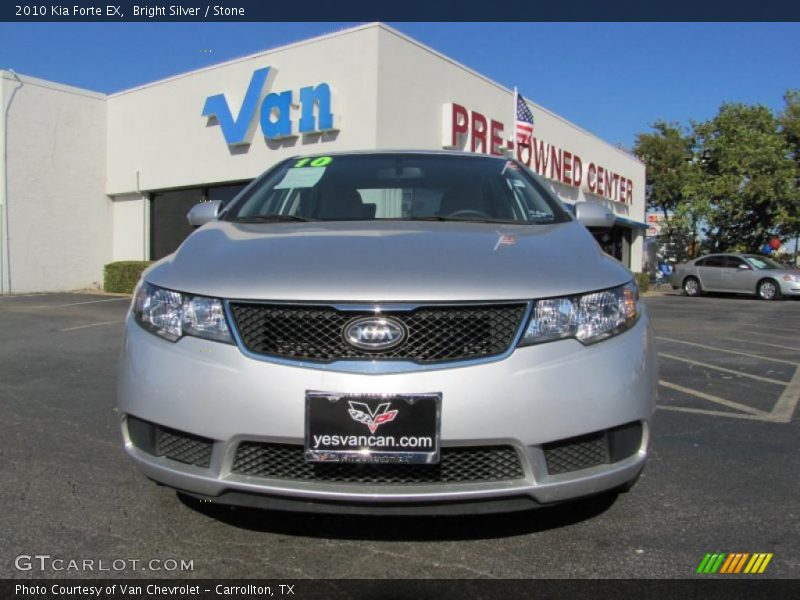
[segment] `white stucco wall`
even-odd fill
[[[374,147],[377,104],[377,27],[362,27],[347,32],[333,34],[239,59],[109,96],[108,193],[114,195],[137,190],[136,175],[139,171],[139,190],[148,190],[250,179],[282,159],[298,154]],[[298,102],[300,88],[326,82],[332,87],[333,111],[339,118],[340,131],[268,142],[257,127],[258,113],[254,119],[256,127],[250,146],[228,148],[219,125],[210,125],[202,113],[206,97],[224,93],[233,117],[237,116],[253,72],[263,67],[271,67],[270,77],[260,98],[269,92],[294,91],[294,101]],[[299,115],[294,111],[295,127]]]
[[[6,103],[10,102],[7,127],[8,151],[7,165],[8,193],[6,199],[8,215],[7,232],[8,252],[4,252],[7,265],[5,292],[19,292],[68,290],[90,286],[102,282],[102,266],[110,260],[112,228],[110,203],[105,194],[106,103],[104,95],[24,76],[18,78],[7,72],[2,72],[2,82]]]
[[[5,71],[0,71],[0,294],[6,293],[7,289],[6,239],[5,201],[6,189],[6,160],[5,111],[6,107],[5,86]]]
[[[112,199],[113,223],[113,244],[112,261],[131,260],[149,260],[149,239],[150,205],[146,197],[137,193],[119,195]]]

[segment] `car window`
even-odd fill
[[[545,187],[516,162],[497,158],[436,154],[387,154],[379,153],[310,157],[286,161],[261,178],[257,184],[239,196],[225,217],[230,220],[275,217],[315,220],[435,219],[440,220],[493,221],[534,224],[569,222],[569,215]]]
[[[747,266],[745,262],[741,258],[734,256],[725,256],[724,259],[724,266],[728,268],[739,268],[741,264]]]
[[[704,259],[704,263],[703,266],[708,267],[725,267],[725,258],[722,256],[712,256]]]
[[[785,268],[777,262],[765,257],[751,256],[746,256],[746,261],[753,267],[760,270],[765,269],[781,269]]]

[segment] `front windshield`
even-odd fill
[[[752,266],[756,269],[784,269],[785,267],[770,258],[758,256],[744,256],[745,260]]]
[[[513,161],[487,157],[453,156],[434,154],[377,154],[322,156],[294,159],[282,164],[242,194],[232,205],[225,218],[234,221],[280,221],[455,220],[530,224],[564,222],[570,219],[557,200],[538,182]]]

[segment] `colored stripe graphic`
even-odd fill
[[[744,553],[741,558],[736,567],[734,572],[738,574],[739,573],[740,573],[748,557],[750,556],[749,553]]]
[[[773,553],[707,553],[704,557],[697,569],[697,574],[737,574],[741,573],[748,574],[762,574],[773,557]]]
[[[697,573],[713,574],[717,572],[726,557],[726,553],[715,553],[713,554],[706,554],[703,560],[697,570]]]
[[[719,573],[738,573],[742,568],[746,560],[749,556],[749,553],[733,553],[728,556],[728,558]]]
[[[764,572],[767,566],[773,557],[773,553],[757,553],[753,554],[752,558],[743,572],[749,574],[760,574]]]

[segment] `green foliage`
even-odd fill
[[[798,168],[791,158],[788,146],[780,132],[776,116],[764,105],[725,104],[721,108],[717,116],[706,122],[694,124],[698,154],[705,158],[701,163],[699,177],[693,184],[697,193],[708,202],[705,231],[706,236],[705,245],[709,251],[744,251],[755,252],[773,237],[786,238],[794,232],[797,220],[791,214],[794,203],[794,182]]]
[[[119,261],[108,264],[104,266],[104,291],[115,293],[132,293],[134,288],[140,277],[143,270],[147,268],[151,263],[148,261]]]
[[[797,169],[790,210],[790,214],[794,223],[795,235],[799,237],[800,231],[800,90],[789,90],[784,97],[785,107],[779,118],[782,134],[789,148]]]
[[[636,273],[635,275],[638,287],[641,293],[648,291],[650,284],[650,273]]]
[[[661,242],[664,246],[667,254],[681,260],[688,258],[686,253],[691,237],[691,225],[696,222],[701,215],[695,214],[695,199],[687,188],[687,183],[692,176],[692,167],[690,160],[692,153],[692,139],[678,124],[656,121],[652,126],[652,132],[637,134],[633,152],[646,164],[647,208],[662,215],[661,230]]]
[[[800,165],[800,90],[790,90],[785,94],[784,98],[786,106],[779,117],[783,137],[790,148],[794,159]]]
[[[800,231],[800,90],[791,90],[785,95],[786,107],[779,116],[764,106],[724,102],[714,118],[701,122],[691,122],[687,132],[678,124],[658,121],[652,125],[652,131],[637,135],[634,151],[647,166],[648,208],[663,214],[661,245],[667,255],[681,260],[698,254],[695,240],[701,242],[704,251],[757,251],[774,236],[784,241]]]

